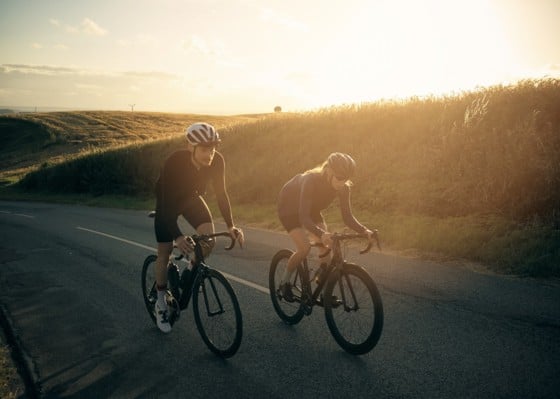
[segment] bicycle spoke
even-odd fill
[[[374,322],[374,305],[367,287],[358,279],[354,276],[346,274],[339,281],[339,289],[341,293],[343,306],[337,308],[333,310],[334,316],[337,321],[337,326],[342,335],[351,343],[358,344],[364,341],[372,330]],[[358,306],[363,311],[357,314]],[[335,290],[333,297],[337,294]]]
[[[347,265],[337,281],[331,284],[326,291],[327,297],[330,303],[325,304],[325,313],[329,327],[336,341],[346,350],[351,353],[358,354],[366,353],[375,346],[380,336],[383,323],[383,311],[380,297],[373,281],[362,269],[354,265]]]
[[[225,278],[218,271],[210,270],[207,275],[200,280],[193,297],[193,308],[195,315],[195,320],[200,333],[204,341],[213,352],[223,357],[228,357],[233,355],[237,350],[241,342],[242,326],[241,311],[233,290]]]
[[[145,305],[151,319],[155,323],[154,305],[157,299],[156,283],[155,276],[155,262],[157,258],[155,255],[149,255],[145,260],[142,268],[141,283],[143,296]]]
[[[269,287],[271,299],[275,310],[279,317],[285,322],[289,324],[296,324],[301,320],[304,314],[301,304],[302,293],[301,272],[301,266],[294,274],[291,282],[292,288],[293,300],[287,301],[283,296],[280,287],[281,281],[287,266],[288,260],[293,252],[286,250],[280,250],[273,258],[269,272]]]
[[[220,296],[217,291],[216,286],[213,279],[211,278],[206,279],[204,284],[202,286],[203,294],[206,308],[207,316],[212,317],[224,313],[224,308],[221,301]],[[212,289],[210,295],[207,290],[207,289],[207,285]],[[208,282],[209,284],[205,283]]]

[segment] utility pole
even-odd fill
[[[131,108],[131,112],[134,112],[134,108],[135,104],[129,104],[129,105]]]

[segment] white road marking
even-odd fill
[[[33,219],[34,217],[35,219],[35,216],[29,215],[24,214],[14,213],[15,216],[19,216]]]
[[[19,216],[33,219],[36,217],[34,216],[25,214],[17,213],[13,213],[9,211],[0,211],[0,213],[9,214],[11,214],[15,216]]]
[[[152,251],[157,253],[157,249],[132,241],[112,235],[98,231],[86,228],[79,226],[75,227],[80,230],[85,231],[92,233],[109,238],[123,242],[128,244]]]
[[[109,238],[129,244],[135,246],[152,251],[157,253],[157,249],[129,240],[109,234],[102,232],[78,226],[77,225],[77,229],[95,234]],[[220,271],[225,277],[229,279],[237,282],[261,292],[265,294],[269,294],[269,289],[254,283],[222,271]]]

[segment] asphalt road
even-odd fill
[[[275,314],[266,290],[269,261],[278,249],[291,246],[285,234],[246,228],[246,248],[226,252],[220,246],[208,260],[214,267],[229,274],[239,298],[244,318],[244,335],[240,350],[232,359],[220,360],[207,349],[197,332],[191,310],[185,311],[169,336],[156,330],[145,310],[140,289],[140,272],[143,259],[155,250],[152,223],[145,212],[33,203],[0,202],[0,299],[33,372],[36,384],[46,398],[295,398],[560,398],[560,283],[478,273],[460,265],[439,264],[376,253],[361,256],[350,250],[346,257],[366,267],[377,283],[384,303],[385,323],[381,340],[371,353],[357,357],[344,353],[329,334],[321,307],[295,326],[284,325]]]

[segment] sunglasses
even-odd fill
[[[350,178],[348,176],[334,175],[335,179],[339,181],[346,181]]]
[[[212,148],[216,149],[218,147],[218,143],[201,143],[196,146],[200,147],[207,148]]]

